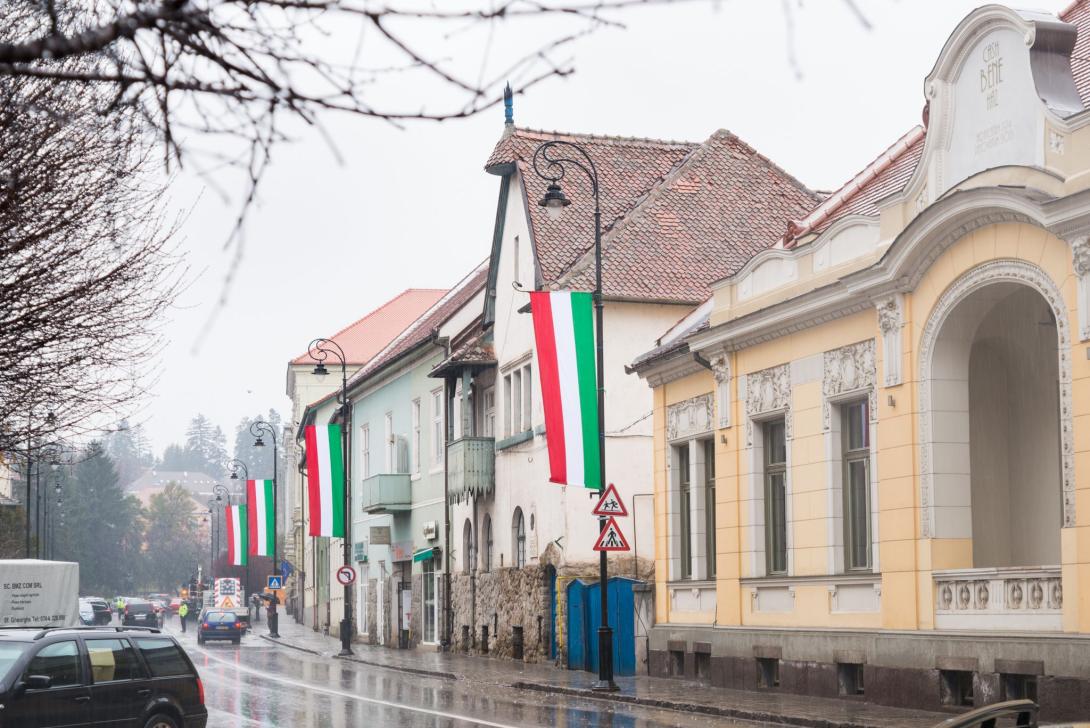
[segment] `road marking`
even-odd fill
[[[204,654],[207,658],[227,666],[265,679],[341,697],[398,709],[466,722],[474,725],[489,726],[493,728],[523,728],[517,725],[498,723],[456,714],[407,705],[375,698],[371,698],[344,691],[289,679],[274,674],[243,666],[213,655],[204,649],[197,646],[196,650]]]

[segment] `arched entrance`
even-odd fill
[[[1060,528],[1074,522],[1071,473],[1071,454],[1069,333],[1061,295],[1042,270],[1021,261],[993,261],[963,275],[940,298],[926,324],[920,344],[920,391],[922,535],[947,542],[942,571],[936,571],[936,626],[943,624],[943,614],[959,618],[945,621],[945,626],[1015,627],[1010,618],[1029,615],[1029,595],[1042,595],[1032,606],[1035,620],[1049,610],[1057,617],[1062,601],[1059,574],[1061,559]],[[996,621],[960,621],[984,615],[1002,617]],[[1017,625],[1027,627],[1047,624],[1022,620]],[[1051,617],[1048,626],[1059,626]]]

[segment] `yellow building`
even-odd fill
[[[862,695],[866,700],[917,707],[981,704],[1025,695],[1039,699],[1047,718],[1090,713],[1090,219],[1090,1],[1082,0],[1057,17],[991,5],[976,10],[954,29],[925,82],[924,126],[911,130],[850,182],[788,228],[787,235],[713,288],[713,295],[631,367],[655,390],[656,621],[650,644],[650,673],[697,677],[725,687],[774,689],[817,695]]]

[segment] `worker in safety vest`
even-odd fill
[[[183,601],[179,606],[178,613],[181,629],[182,632],[186,632],[187,618],[189,610],[187,602]]]

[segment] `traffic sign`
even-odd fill
[[[356,579],[356,572],[353,567],[346,565],[340,567],[337,571],[336,576],[339,583],[344,586],[347,586],[353,583]]]
[[[601,531],[597,540],[592,550],[599,551],[629,551],[630,547],[619,526],[614,517],[610,516],[605,526]]]
[[[593,515],[602,516],[628,516],[628,512],[616,489],[614,484],[610,483],[599,500],[593,511]]]
[[[233,609],[235,605],[234,604],[230,597],[226,597],[222,600],[221,604],[217,605],[218,608],[227,609]]]
[[[267,577],[267,588],[270,590],[279,590],[283,588],[283,577],[279,575],[271,575]]]

